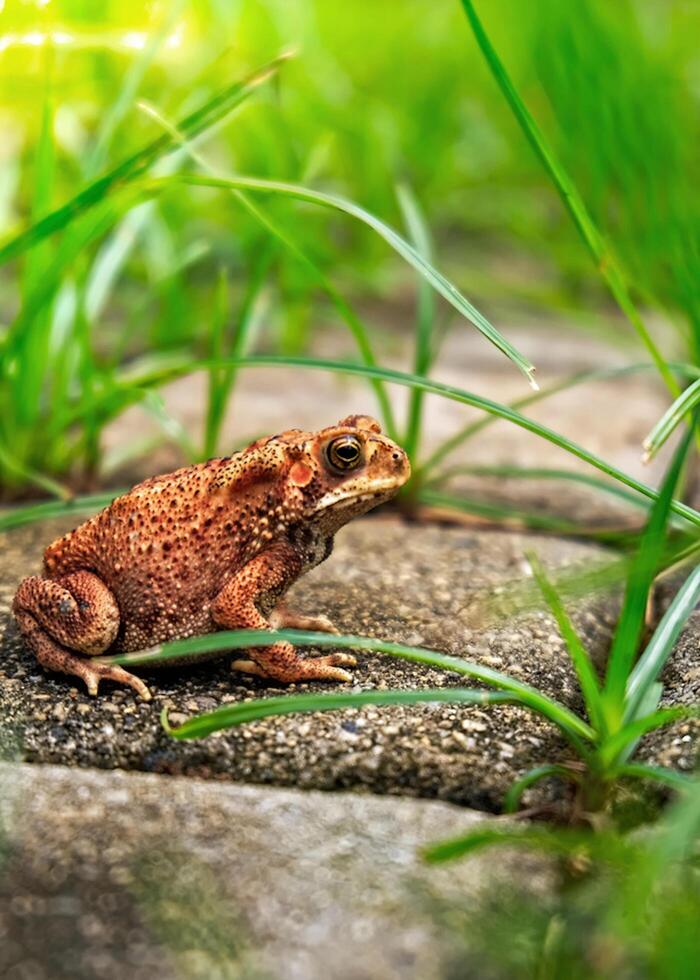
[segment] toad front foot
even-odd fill
[[[349,654],[339,653],[311,658],[301,658],[290,643],[278,643],[266,648],[258,648],[251,652],[256,660],[235,660],[231,665],[232,669],[287,684],[314,680],[321,681],[330,681],[351,682],[354,677],[340,666],[354,666],[357,660]]]
[[[307,615],[290,609],[285,602],[279,602],[268,618],[269,625],[274,629],[290,629],[338,634],[340,632],[328,617],[324,615]]]

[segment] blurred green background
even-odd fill
[[[102,173],[164,131],[153,110],[172,123],[283,51],[294,53],[275,77],[195,143],[215,171],[292,181],[347,197],[407,235],[396,193],[399,182],[411,188],[433,242],[434,261],[487,315],[504,307],[589,325],[600,314],[610,335],[631,333],[612,311],[606,290],[559,199],[493,81],[458,1],[390,0],[339,5],[309,0],[176,0],[148,4],[5,0],[0,6],[0,228],[3,241],[76,194]],[[192,358],[217,349],[211,325],[219,314],[231,331],[264,289],[264,328],[247,346],[287,354],[313,350],[315,325],[330,313],[317,273],[281,244],[230,193],[180,186],[144,203],[123,200],[70,251],[64,230],[0,269],[0,483],[12,492],[37,483],[37,473],[59,474],[98,466],[101,418],[60,416],[61,405],[79,406],[87,388],[103,390],[130,359],[185,350]],[[477,9],[524,102],[536,118],[624,267],[635,301],[673,323],[678,341],[666,354],[700,361],[700,207],[694,185],[700,141],[700,4],[659,0],[538,1],[482,0]],[[370,230],[342,215],[270,196],[264,212],[350,303],[382,302],[371,330],[411,328],[415,274]],[[191,161],[171,158],[154,166],[193,170]],[[222,271],[226,278],[225,313],[216,307]],[[20,347],[10,339],[21,323]],[[56,423],[48,441],[45,422]]]

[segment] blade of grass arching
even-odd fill
[[[186,656],[205,655],[217,650],[244,649],[256,646],[267,646],[279,640],[288,640],[296,645],[347,648],[377,652],[470,677],[501,691],[516,695],[520,703],[546,718],[557,726],[582,755],[586,754],[586,743],[595,740],[595,734],[591,727],[568,708],[523,682],[479,664],[430,650],[362,636],[332,635],[307,631],[292,631],[244,630],[214,633],[170,642],[148,650],[95,659],[95,662],[125,665],[149,665],[165,663]]]
[[[232,190],[232,195],[244,208],[310,272],[330,299],[340,316],[347,324],[353,336],[364,363],[370,366],[376,366],[377,362],[373,352],[369,334],[363,323],[351,307],[321,270],[276,222],[244,193],[238,190]],[[149,107],[148,111],[181,145],[194,161],[206,172],[215,177],[219,176],[199,152],[195,151],[182,133],[171,123],[153,108]],[[372,384],[380,407],[380,412],[386,433],[396,440],[398,435],[391,405],[382,382],[374,380]],[[232,351],[232,356],[238,356],[245,351]]]
[[[44,239],[74,222],[77,216],[104,200],[106,196],[143,174],[158,161],[178,147],[169,134],[165,133],[127,158],[106,174],[90,183],[69,201],[0,246],[0,264],[15,258]],[[222,89],[197,109],[179,122],[177,127],[189,140],[215,125],[246,99],[262,84],[275,74],[280,66],[289,56],[284,54],[247,76],[244,80]]]
[[[416,386],[427,392],[476,408],[508,421],[548,441],[651,500],[658,499],[658,493],[652,488],[628,475],[562,435],[506,406],[454,386],[387,368],[376,368],[358,364],[292,356],[255,356],[236,360],[226,359],[220,362],[197,361],[132,378],[128,387],[146,388],[161,385],[198,370],[208,370],[217,364],[241,367],[295,367],[321,370],[370,378],[377,377],[387,382],[409,387]],[[682,502],[673,500],[670,508],[694,526],[700,527],[700,513]],[[64,425],[79,420],[79,412],[62,420]]]
[[[633,506],[647,510],[649,506],[648,502],[624,488],[617,485],[592,476],[574,471],[543,467],[497,466],[477,466],[462,465],[452,467],[425,481],[423,485],[426,490],[438,486],[456,476],[465,475],[519,479],[529,479],[574,482],[617,497]]]
[[[611,731],[621,723],[624,712],[625,687],[638,651],[638,647],[643,628],[649,590],[662,560],[666,541],[666,527],[673,499],[673,494],[686,458],[693,434],[692,426],[687,431],[675,453],[663,481],[660,492],[653,507],[641,541],[639,552],[630,572],[622,608],[613,639],[608,661],[604,690],[605,713]]]
[[[371,228],[393,248],[401,257],[427,280],[435,291],[441,295],[524,373],[533,387],[537,387],[533,379],[534,366],[511,344],[496,329],[451,282],[428,262],[404,239],[391,227],[360,206],[339,196],[309,189],[300,185],[286,182],[239,176],[227,178],[193,174],[179,174],[171,176],[144,181],[144,190],[154,193],[183,183],[187,185],[281,195],[347,214]]]
[[[606,560],[596,559],[560,569],[552,574],[557,590],[567,601],[609,592],[624,586],[629,578],[631,568],[635,560],[637,548],[622,556]],[[500,619],[505,619],[535,611],[540,608],[541,601],[539,590],[534,583],[520,577],[509,582],[502,594],[484,596],[480,605],[481,620],[485,622]],[[666,575],[667,569],[677,571],[681,558],[684,565],[690,562],[696,563],[700,547],[697,543],[692,549],[674,544],[666,547],[661,560],[662,571],[657,577],[657,581]]]
[[[519,703],[518,695],[457,688],[441,688],[415,691],[399,690],[302,694],[256,699],[226,706],[191,718],[176,728],[172,728],[167,721],[167,708],[162,709],[161,718],[163,726],[168,733],[177,739],[201,738],[213,732],[267,717],[296,713],[337,710],[374,705],[383,706],[426,703],[458,703],[482,705]]]
[[[647,765],[643,763],[631,763],[616,767],[615,772],[616,776],[623,776],[662,783],[677,790],[686,791],[693,787],[693,780],[691,776],[664,767]]]
[[[82,514],[94,512],[107,506],[118,496],[126,491],[124,489],[111,491],[107,493],[77,497],[72,500],[58,499],[17,508],[0,510],[0,532],[6,531],[26,525],[35,521],[64,516],[71,514]]]
[[[427,376],[431,366],[433,345],[433,330],[435,315],[435,301],[433,292],[425,279],[419,275],[414,349],[413,374]],[[400,184],[396,191],[403,218],[411,243],[419,254],[427,261],[433,263],[433,252],[430,232],[422,210],[410,186],[406,184]],[[410,458],[415,458],[419,446],[422,415],[423,392],[413,388],[409,402],[408,419],[404,447]]]
[[[566,856],[583,849],[588,852],[592,839],[590,832],[568,828],[552,828],[530,824],[480,827],[461,835],[430,845],[423,850],[423,856],[429,863],[439,863],[466,856],[484,847],[496,845],[521,845],[555,855]]]
[[[647,687],[644,696],[640,702],[635,716],[640,719],[653,714],[659,707],[663,693],[663,684],[659,682],[655,682]],[[639,738],[629,741],[627,744],[620,752],[617,758],[618,764],[627,762],[635,753],[639,742]]]
[[[649,462],[657,453],[680,423],[695,409],[700,402],[700,378],[683,391],[653,428],[643,442],[644,456],[644,461]]]
[[[616,257],[600,233],[575,185],[522,100],[490,40],[477,14],[472,0],[460,0],[480,49],[495,80],[528,141],[545,169],[578,230],[611,294],[645,346],[665,384],[675,398],[679,393],[679,388],[668,365],[653,341],[630,295],[625,277]]]
[[[655,683],[662,669],[672,652],[679,634],[686,624],[700,597],[700,566],[698,566],[690,574],[675,596],[671,604],[658,625],[649,643],[628,677],[626,686],[624,722],[633,721],[638,715],[639,709],[649,687]]]
[[[338,313],[348,326],[357,346],[364,363],[372,367],[377,366],[368,330],[350,305],[321,270],[271,218],[242,192],[236,192],[235,196],[247,211],[254,217],[292,254],[310,271],[328,297]],[[398,433],[391,404],[383,384],[378,380],[373,380],[372,384],[377,400],[384,429],[388,436],[398,441]]]
[[[500,525],[521,529],[534,529],[550,533],[591,539],[611,543],[626,543],[635,532],[621,528],[588,526],[560,517],[543,512],[529,511],[504,503],[500,504],[461,495],[434,492],[427,490],[420,490],[410,499],[415,503],[431,509],[457,511],[496,522]]]
[[[578,679],[587,712],[593,728],[603,735],[606,729],[600,687],[591,659],[569,617],[557,591],[549,579],[541,562],[534,552],[526,552],[526,558],[530,565],[535,579],[546,602],[557,623],[560,632],[564,640]]]
[[[250,214],[254,217],[272,234],[310,271],[326,294],[342,319],[346,322],[354,339],[364,363],[370,366],[378,366],[372,347],[369,332],[352,307],[321,270],[270,217],[251,201],[245,194],[237,192],[237,198]],[[375,380],[372,384],[378,402],[384,429],[391,438],[398,439],[398,433],[390,401],[383,385],[380,381]]]
[[[625,751],[629,745],[637,743],[642,736],[649,732],[687,718],[695,718],[700,717],[700,705],[695,706],[679,706],[660,709],[625,725],[616,732],[602,742],[598,752],[600,760],[606,767],[610,767],[621,757],[623,762],[628,757],[629,753]]]
[[[649,363],[638,363],[622,367],[598,369],[576,373],[546,388],[541,389],[511,403],[509,407],[518,410],[585,383],[618,378],[633,374],[654,370],[654,365]],[[418,482],[423,482],[423,473],[429,473],[451,453],[466,441],[494,423],[496,418],[486,417],[468,424],[437,447],[429,457],[413,470]],[[675,372],[687,377],[697,377],[700,369],[690,364],[669,362],[669,367]]]
[[[503,808],[505,813],[511,814],[517,811],[523,794],[527,789],[543,779],[554,777],[560,777],[567,780],[576,782],[580,781],[580,774],[573,769],[559,764],[548,764],[533,768],[513,783],[509,788],[504,798]]]

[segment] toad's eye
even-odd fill
[[[351,435],[344,435],[336,438],[329,442],[325,450],[326,458],[331,468],[336,471],[347,471],[357,468],[362,462],[362,445],[356,437]]]

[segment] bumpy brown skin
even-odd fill
[[[14,598],[14,613],[24,638],[44,668],[82,677],[94,695],[102,678],[130,685],[146,700],[151,696],[144,682],[121,668],[90,662],[89,657],[107,652],[130,652],[170,640],[223,629],[288,627],[336,632],[326,617],[306,617],[293,613],[279,600],[299,576],[329,556],[335,533],[342,525],[393,496],[411,475],[404,450],[382,435],[379,424],[367,416],[352,416],[315,434],[294,429],[256,442],[242,452],[144,481],[90,520],[50,545],[44,554],[44,575],[23,579]],[[250,660],[235,660],[232,667],[285,683],[310,680],[350,680],[352,676],[340,667],[354,664],[354,659],[342,653],[302,660],[288,642],[249,650]],[[342,470],[332,464],[328,447],[341,437],[349,438],[360,452],[350,468]]]

